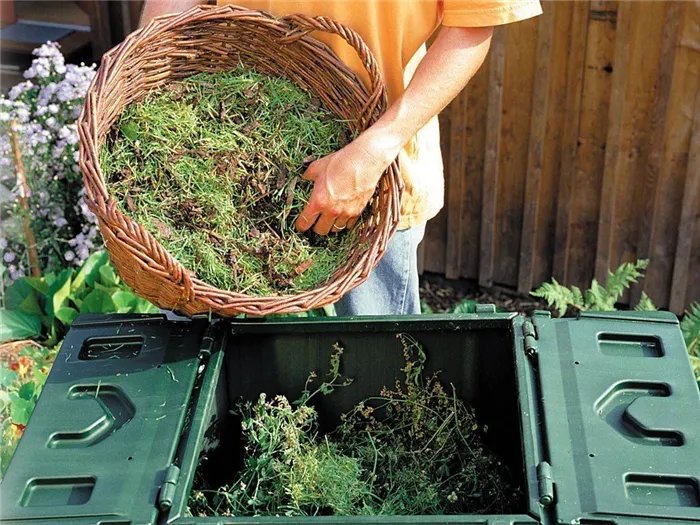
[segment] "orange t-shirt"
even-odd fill
[[[481,27],[505,24],[542,14],[539,0],[219,0],[219,4],[234,4],[245,8],[263,10],[277,16],[300,13],[310,16],[327,16],[355,30],[372,51],[378,63],[387,91],[390,105],[404,92],[426,50],[425,43],[438,26]],[[437,214],[444,204],[444,178],[437,118],[433,118],[404,149],[399,157],[405,189],[402,201],[400,229],[408,228],[425,222]],[[329,45],[342,61],[357,73],[367,83],[368,77],[353,49],[338,36],[315,31],[313,36]]]

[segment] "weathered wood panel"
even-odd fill
[[[446,209],[428,227],[423,253],[425,270],[453,277],[477,278],[483,286],[500,285],[526,292],[553,276],[566,283],[587,286],[593,277],[604,279],[608,268],[643,257],[651,260],[647,279],[633,289],[629,300],[636,301],[644,289],[658,305],[679,312],[693,300],[700,300],[700,157],[700,2],[553,1],[543,1],[543,17],[496,29],[488,62],[461,95],[444,111],[442,128],[447,185]]]

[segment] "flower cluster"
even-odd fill
[[[7,97],[0,95],[0,217],[3,225],[0,247],[2,251],[2,265],[6,270],[5,279],[13,280],[29,272],[22,223],[22,211],[17,200],[20,191],[15,176],[11,142],[9,137],[10,125],[14,122],[29,190],[30,218],[31,226],[36,238],[42,270],[51,271],[69,264],[78,266],[98,243],[95,219],[83,202],[83,190],[78,162],[78,134],[76,122],[82,107],[85,95],[95,73],[95,66],[67,64],[57,44],[48,42],[33,52],[35,59],[23,75],[27,80],[13,87]]]

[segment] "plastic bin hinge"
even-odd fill
[[[475,305],[475,313],[480,314],[491,314],[496,313],[496,304],[487,303],[485,304],[479,304]]]
[[[158,508],[162,511],[169,510],[172,506],[176,488],[180,473],[180,469],[175,465],[170,465],[166,471],[164,480],[159,493],[158,500]]]
[[[554,499],[554,482],[552,476],[552,469],[550,464],[544,461],[537,464],[537,473],[538,483],[539,501],[541,505],[546,506],[552,503]]]
[[[534,326],[530,320],[525,320],[523,323],[523,328],[524,340],[525,352],[528,357],[535,357],[538,352],[538,348],[536,336],[536,332]]]
[[[209,326],[206,330],[204,334],[200,348],[199,354],[200,358],[205,358],[210,356],[214,347],[215,341],[215,330],[213,326]]]

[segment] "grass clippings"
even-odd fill
[[[108,137],[101,153],[101,166],[111,193],[125,214],[145,227],[174,257],[201,280],[215,287],[256,296],[301,292],[323,284],[347,259],[356,235],[346,231],[324,237],[309,233],[301,234],[294,230],[294,221],[307,202],[314,183],[300,179],[308,163],[341,148],[349,139],[348,127],[322,106],[319,100],[285,79],[265,76],[249,69],[239,68],[231,72],[198,74],[163,88],[128,106]]]
[[[328,380],[312,392],[310,386],[316,376],[311,374],[300,399],[292,404],[282,395],[269,400],[263,393],[256,402],[240,402],[236,410],[242,421],[243,465],[232,484],[221,487],[209,487],[201,476],[197,476],[189,501],[189,513],[195,516],[213,516],[418,515],[507,513],[519,498],[519,491],[508,480],[507,470],[483,444],[482,433],[471,407],[457,397],[453,387],[445,388],[435,375],[424,378],[425,352],[412,337],[401,334],[406,363],[403,380],[360,403],[341,418],[341,424],[333,431],[324,435],[319,430],[318,413],[308,402],[318,394],[330,394],[337,388],[350,384],[350,380],[340,377],[339,366],[342,349],[336,345]]]

